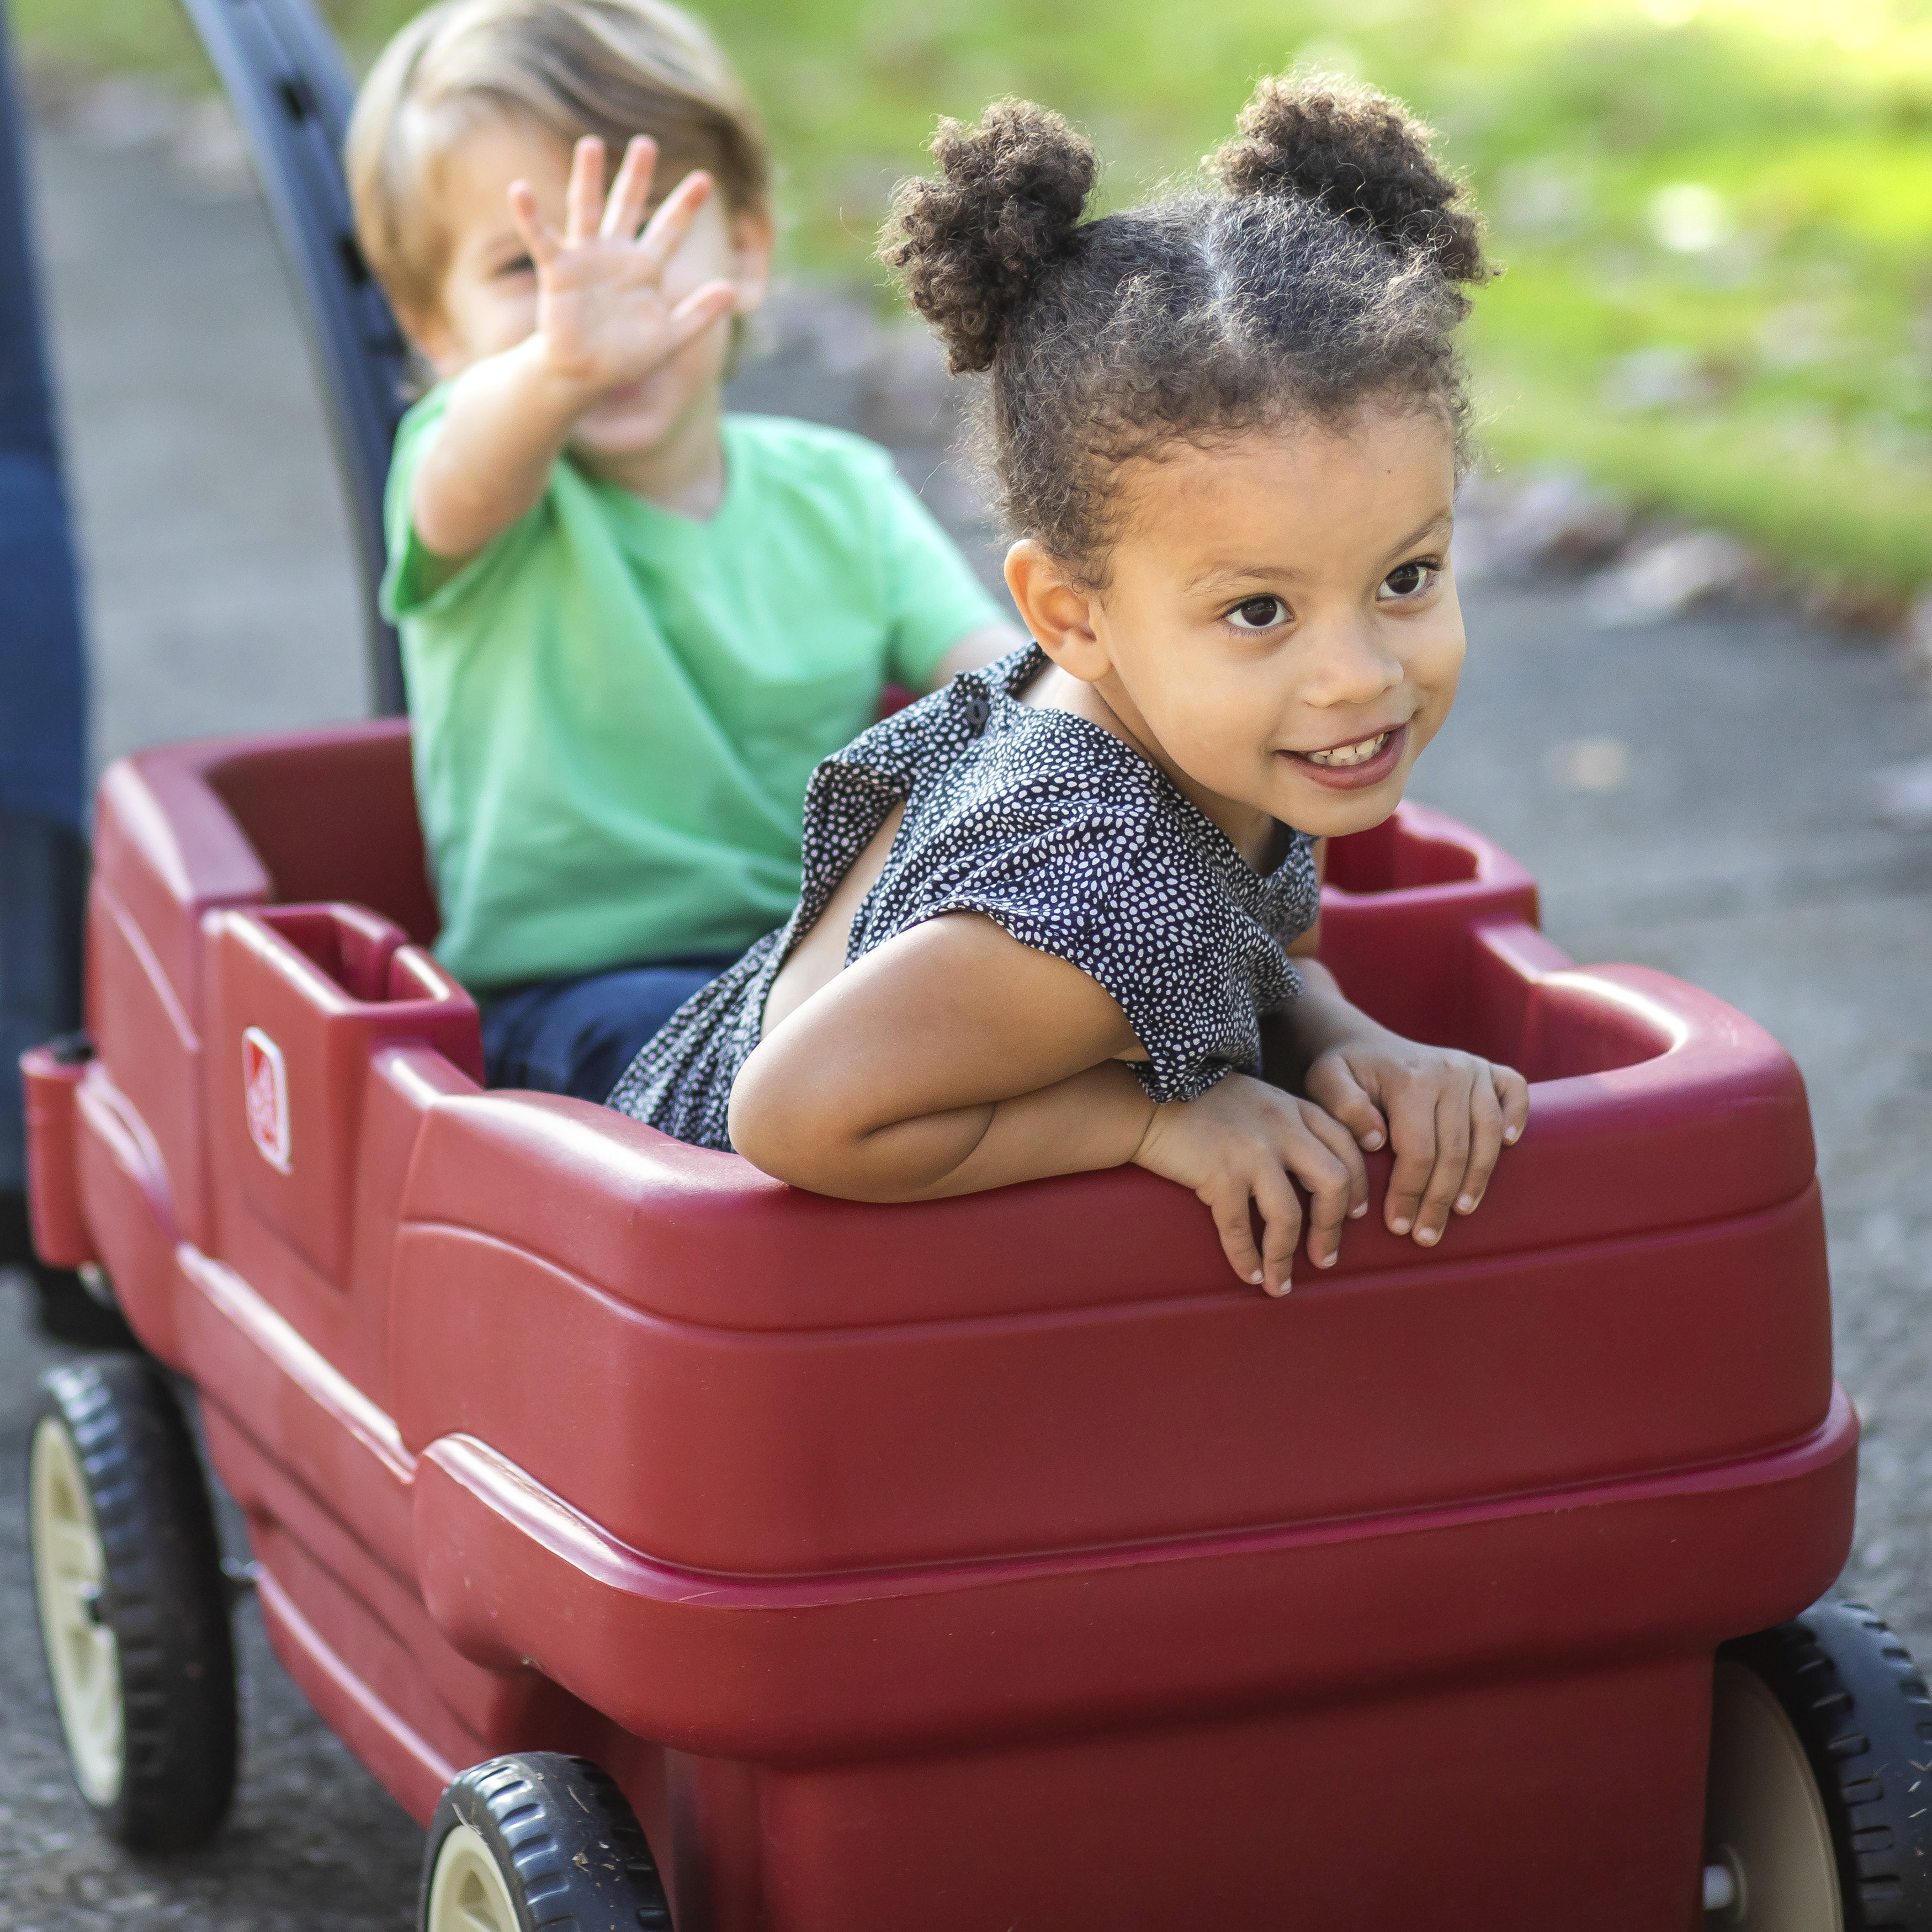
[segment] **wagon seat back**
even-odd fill
[[[135,754],[112,766],[100,786],[88,919],[87,1011],[98,1059],[80,1094],[122,1172],[86,1189],[88,1233],[137,1330],[164,1358],[179,1360],[172,1246],[235,1270],[372,1400],[385,1401],[383,1301],[396,1201],[422,1108],[436,1093],[473,1090],[482,1073],[475,1005],[426,952],[438,926],[414,804],[406,725],[383,722],[306,732],[191,743]],[[102,1204],[128,1196],[126,1228]]]

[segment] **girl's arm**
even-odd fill
[[[608,390],[649,375],[734,307],[737,292],[729,281],[708,282],[673,307],[663,290],[665,269],[712,189],[709,176],[692,172],[665,200],[639,236],[656,158],[655,144],[642,136],[632,141],[607,202],[603,199],[603,144],[592,137],[578,142],[572,158],[565,234],[559,237],[542,219],[527,183],[512,185],[510,209],[530,252],[538,284],[536,330],[516,347],[474,362],[454,382],[442,423],[415,480],[410,508],[416,534],[429,551],[451,561],[472,556],[524,514],[542,498],[553,466],[580,418]]]
[[[854,1200],[911,1201],[968,1193],[1030,1179],[1137,1162],[1191,1187],[1212,1210],[1230,1262],[1243,1278],[1274,1293],[1286,1292],[1302,1217],[1290,1175],[1310,1193],[1309,1255],[1320,1266],[1333,1262],[1342,1220],[1366,1208],[1366,1172],[1351,1136],[1315,1106],[1244,1076],[1229,1076],[1197,1101],[1156,1106],[1122,1060],[1141,1051],[1118,1004],[1094,980],[1064,960],[1024,946],[980,915],[952,914],[910,929],[846,968],[774,1028],[740,1070],[730,1100],[732,1143],[765,1172],[812,1190]],[[1265,1235],[1256,1244],[1250,1204],[1260,1209]]]

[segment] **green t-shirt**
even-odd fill
[[[880,448],[850,435],[784,418],[728,416],[722,427],[728,482],[719,510],[704,524],[662,510],[560,460],[542,502],[449,578],[415,537],[409,509],[413,480],[447,400],[439,389],[413,407],[400,428],[387,493],[390,562],[382,604],[400,629],[413,731],[417,796],[444,924],[435,950],[452,973],[478,990],[650,958],[737,952],[788,917],[800,892],[802,800],[812,769],[872,722],[886,682],[922,688],[954,643],[1003,615]]]

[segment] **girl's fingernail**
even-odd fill
[[[1472,1195],[1466,1193],[1457,1197],[1456,1205],[1457,1210],[1466,1214],[1472,1211],[1476,1204],[1476,1198]]]
[[[1390,1231],[1397,1236],[1407,1235],[1412,1223],[1406,1218],[1399,1218],[1390,1224]]]
[[[1418,1231],[1415,1238],[1419,1244],[1432,1246],[1438,1238],[1438,1231],[1425,1228]]]
[[[1364,1138],[1361,1144],[1366,1150],[1372,1151],[1378,1150],[1383,1144],[1383,1136],[1378,1131],[1373,1131]]]
[[[1262,1270],[1257,1270],[1249,1275],[1248,1279],[1252,1285],[1262,1285],[1264,1282],[1264,1277]]]
[[[1365,1202],[1352,1208],[1348,1211],[1350,1219],[1360,1219],[1368,1213],[1368,1204]]]
[[[1318,1260],[1317,1265],[1325,1268],[1334,1266],[1339,1258],[1338,1252],[1331,1252]]]
[[[1519,1138],[1520,1130],[1514,1125],[1506,1127],[1504,1136],[1506,1143],[1514,1144]]]

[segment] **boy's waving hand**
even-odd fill
[[[561,236],[544,220],[532,185],[520,179],[508,189],[511,212],[535,266],[538,287],[536,334],[552,373],[596,395],[647,375],[733,308],[737,294],[733,283],[722,279],[707,281],[673,304],[664,287],[665,270],[714,186],[704,171],[688,173],[644,225],[658,151],[649,136],[632,138],[606,199],[603,195],[604,146],[596,136],[586,136],[574,145],[568,189],[566,227]]]
[[[418,332],[440,374],[452,380],[442,430],[416,476],[411,503],[415,530],[429,553],[452,565],[476,554],[536,506],[566,446],[575,444],[612,481],[692,515],[708,515],[722,490],[722,469],[714,423],[690,436],[692,407],[715,414],[725,352],[700,341],[762,284],[763,248],[740,244],[769,235],[762,217],[716,217],[710,171],[689,171],[646,222],[658,148],[648,136],[634,136],[606,197],[604,142],[586,136],[562,157],[541,133],[502,124],[473,137],[472,189],[484,187],[494,169],[514,168],[479,205],[505,212],[480,216],[468,249],[458,248],[445,306],[466,318],[460,328],[442,315],[418,317]],[[534,163],[554,169],[538,188]]]

